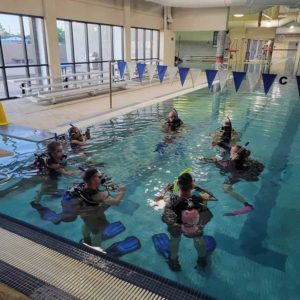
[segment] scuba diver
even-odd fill
[[[43,153],[39,155],[35,154],[36,158],[34,162],[34,166],[38,169],[38,175],[47,175],[50,177],[44,180],[43,179],[41,189],[37,193],[34,199],[31,204],[40,202],[43,195],[48,194],[53,194],[57,193],[58,187],[58,179],[60,175],[74,175],[79,173],[79,171],[74,171],[66,170],[67,161],[67,157],[64,153],[63,147],[60,141],[51,141],[47,146],[47,154]]]
[[[184,124],[182,120],[179,118],[177,110],[174,107],[170,113],[169,111],[168,117],[164,124],[162,126],[163,130],[167,132],[178,132],[178,131],[183,125]]]
[[[84,190],[85,194],[93,201],[87,204],[88,210],[84,212],[86,213],[79,215],[83,221],[82,234],[83,232],[83,241],[87,244],[93,246],[100,246],[101,242],[101,234],[103,230],[108,224],[106,217],[104,213],[110,206],[118,206],[124,198],[125,194],[125,186],[118,186],[118,194],[114,197],[110,195],[109,191],[104,184],[106,180],[102,174],[95,168],[89,168],[85,173],[83,177],[84,183],[85,181]]]
[[[240,140],[239,134],[233,129],[232,124],[232,123],[229,117],[227,115],[227,117],[224,121],[223,125],[221,128],[220,132],[214,134],[214,139],[212,143],[212,146],[218,146],[226,150],[227,146],[230,146],[233,142],[233,144],[237,144],[235,143]]]
[[[264,165],[258,161],[251,158],[250,159],[251,151],[244,148],[249,144],[248,142],[243,146],[237,145],[233,146],[229,146],[225,143],[221,145],[230,153],[229,159],[225,159],[220,156],[218,156],[211,158],[205,158],[201,161],[214,163],[219,168],[222,175],[228,175],[224,182],[224,192],[228,194],[235,199],[243,204],[244,204],[244,208],[240,210],[225,214],[227,216],[231,216],[243,214],[247,213],[254,209],[252,205],[247,202],[242,196],[234,191],[232,186],[242,180],[249,181],[259,181],[259,176],[264,169]]]
[[[180,271],[181,269],[178,257],[179,247],[182,234],[183,234],[187,237],[192,238],[198,254],[198,258],[197,263],[198,267],[203,268],[207,265],[207,251],[206,244],[203,238],[203,232],[204,226],[214,217],[207,206],[207,201],[212,200],[212,195],[205,193],[196,195],[192,194],[192,190],[204,191],[194,184],[192,176],[188,173],[183,173],[178,177],[177,184],[179,190],[177,195],[173,193],[174,185],[169,185],[165,188],[165,192],[171,191],[170,196],[165,206],[162,218],[163,222],[167,224],[169,233],[171,237],[170,240],[163,238],[162,234],[153,236],[153,241],[158,251],[162,244],[167,244],[169,249],[165,249],[168,253],[167,257],[169,266],[172,271]]]
[[[79,145],[80,146],[85,145],[90,138],[90,131],[88,127],[83,135],[81,132],[79,128],[71,124],[69,125],[71,126],[68,132],[71,146]]]
[[[184,124],[180,118],[178,117],[178,113],[176,109],[174,107],[173,109],[170,113],[169,111],[168,117],[165,122],[161,125],[162,130],[165,134],[163,142],[156,144],[154,152],[158,152],[161,155],[163,155],[168,145],[172,144],[176,145],[176,139],[182,128],[183,128]],[[178,154],[181,152],[181,144],[179,144],[175,147],[176,149],[175,153]]]

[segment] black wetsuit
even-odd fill
[[[53,179],[57,179],[58,176],[61,175],[57,170],[51,168],[50,166],[54,164],[58,164],[63,168],[67,165],[66,158],[66,156],[62,156],[64,157],[60,160],[58,160],[54,159],[49,153],[49,157],[46,162],[46,163],[50,178]]]
[[[169,119],[166,123],[170,129],[171,131],[175,131],[179,129],[183,124],[182,120],[178,118],[176,119],[172,122],[169,121]]]

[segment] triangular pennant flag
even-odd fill
[[[137,63],[137,68],[139,80],[142,81],[144,74],[146,66],[146,64],[142,63]]]
[[[259,80],[261,75],[261,73],[255,72],[249,72],[248,74],[247,72],[248,81],[250,89],[250,91],[253,91]]]
[[[216,70],[207,70],[207,69],[205,70],[208,84],[209,91],[211,89],[212,85],[213,82],[215,78],[218,71]]]
[[[167,70],[167,74],[168,74],[170,80],[173,81],[176,77],[178,71],[178,67],[171,67],[169,66]]]
[[[197,81],[200,77],[200,74],[201,70],[199,69],[192,69],[190,70],[192,79],[193,86],[194,88]]]
[[[167,66],[163,65],[157,65],[158,76],[161,83],[162,83],[167,69]]]
[[[298,89],[299,96],[300,98],[300,75],[297,75],[296,77]]]
[[[265,95],[267,95],[274,81],[277,76],[276,74],[264,74],[263,72],[262,76],[264,88]]]
[[[233,76],[236,93],[239,89],[241,84],[245,77],[246,73],[247,72],[241,72],[233,71]]]
[[[126,65],[126,62],[122,60],[118,60],[117,62],[118,68],[120,74],[120,78],[123,79]]]
[[[129,75],[129,78],[132,79],[133,79],[134,74],[136,70],[136,63],[134,62],[127,62],[127,67]]]
[[[151,83],[155,74],[156,69],[156,65],[147,65],[147,67],[149,78],[149,80]]]
[[[191,68],[183,67],[179,67],[178,69],[181,83],[182,87],[183,86],[186,79],[188,73],[190,69]]]
[[[221,90],[221,92],[224,88],[226,84],[229,74],[229,70],[226,70],[220,69],[218,73],[220,82]]]

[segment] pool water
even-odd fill
[[[122,257],[123,260],[220,299],[299,299],[300,253],[299,227],[300,209],[299,199],[300,189],[299,181],[300,149],[300,103],[297,93],[296,82],[290,81],[288,85],[280,86],[275,83],[268,96],[264,96],[262,86],[258,86],[254,92],[250,93],[246,82],[237,94],[229,86],[224,92],[213,94],[204,89],[127,114],[91,128],[92,141],[80,151],[74,152],[69,149],[68,154],[72,161],[70,169],[91,164],[100,165],[103,172],[112,177],[114,182],[126,185],[126,196],[121,206],[107,209],[107,217],[112,222],[120,220],[126,227],[126,231],[113,239],[103,242],[103,248],[130,235],[134,235],[140,239],[142,246],[140,250]],[[182,237],[180,249],[181,272],[175,273],[169,270],[164,258],[158,255],[153,246],[151,236],[156,233],[166,232],[166,226],[161,220],[161,211],[154,210],[148,204],[162,185],[173,182],[180,172],[189,166],[193,168],[193,175],[199,185],[213,192],[220,200],[209,207],[215,216],[205,229],[205,233],[214,236],[218,246],[210,258],[210,264],[205,271],[200,271],[195,268],[197,257],[192,240]],[[17,153],[14,157],[1,159],[1,172],[7,172],[15,175],[8,183],[0,185],[1,204],[0,211],[14,217],[77,242],[81,239],[81,221],[79,217],[75,222],[55,225],[50,222],[41,220],[37,212],[31,208],[30,203],[40,187],[40,180],[29,171],[30,164],[33,160],[33,152],[42,149],[42,145],[1,137],[6,149],[13,150]],[[241,135],[241,143],[250,142],[249,147],[253,157],[266,165],[259,182],[248,182],[242,181],[234,185],[234,189],[254,205],[255,209],[248,214],[234,217],[223,217],[224,213],[241,208],[241,204],[223,192],[224,178],[213,165],[199,162],[201,156],[209,157],[217,153],[218,149],[212,149],[210,133],[218,128],[226,116],[230,116],[234,127]],[[186,124],[186,129],[177,139],[169,143],[162,155],[154,151],[157,144],[164,141],[164,135],[160,129],[160,122],[174,106],[177,109],[180,117]],[[60,197],[44,195],[42,204],[56,211],[60,211]],[[63,190],[81,181],[79,176],[60,178],[59,189]],[[15,185],[10,193],[3,196],[4,191]]]

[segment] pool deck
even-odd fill
[[[199,79],[195,82],[195,86],[193,86],[191,78],[188,78],[182,88],[179,79],[172,81],[167,81],[161,84],[159,82],[150,84],[138,85],[129,85],[128,90],[113,92],[113,109],[109,108],[109,95],[107,94],[81,99],[65,101],[54,105],[50,104],[38,104],[34,103],[28,99],[17,99],[2,102],[9,120],[10,124],[41,130],[46,130],[51,132],[60,134],[66,132],[70,123],[74,124],[81,128],[91,126],[98,123],[116,116],[122,115],[139,108],[161,102],[177,96],[203,88],[207,85],[205,74],[201,73]]]

